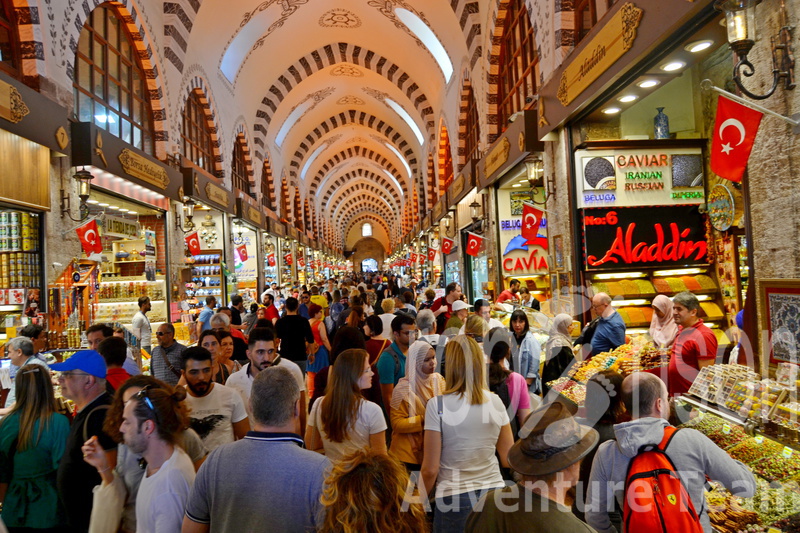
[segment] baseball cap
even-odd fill
[[[80,370],[98,378],[106,379],[107,369],[104,358],[95,350],[81,350],[76,352],[64,362],[50,365],[51,370],[58,371]]]
[[[451,306],[453,312],[459,311],[464,309],[468,309],[473,306],[466,303],[461,300],[456,300]]]

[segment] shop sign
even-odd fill
[[[542,271],[545,272],[549,270],[547,259],[543,251],[540,247],[534,247],[527,256],[517,257],[504,257],[503,262],[503,270],[507,273],[530,273]]]
[[[221,187],[218,186],[211,183],[206,183],[205,188],[205,192],[208,199],[221,206],[226,207],[229,205],[229,192]]]
[[[704,199],[704,163],[701,147],[687,147],[681,148],[652,149],[648,148],[619,150],[607,149],[595,149],[579,150],[575,152],[576,178],[576,193],[580,207],[612,206],[617,207],[680,204],[701,204]]]
[[[637,29],[642,18],[643,10],[630,3],[626,3],[619,10],[603,27],[567,67],[562,74],[557,96],[562,105],[567,106],[607,70],[632,47],[637,35]]]
[[[15,124],[19,122],[30,113],[30,110],[23,100],[21,95],[17,88],[10,84],[0,80],[0,117]]]
[[[484,176],[490,176],[508,161],[511,145],[507,137],[503,137],[501,141],[494,147],[486,157],[484,164]]]
[[[162,166],[136,153],[129,149],[123,149],[118,156],[119,161],[124,171],[128,174],[163,190],[166,189],[170,181],[166,169]]]
[[[707,202],[707,208],[711,222],[713,227],[719,231],[725,231],[729,229],[733,223],[734,213],[734,200],[731,192],[724,184],[718,184],[714,186],[709,194]]]
[[[156,258],[156,232],[152,230],[145,230],[144,232],[145,248],[145,260],[149,262],[155,262]]]
[[[243,211],[245,218],[252,222],[258,226],[263,226],[263,213],[249,205],[245,205]]]
[[[462,172],[455,180],[450,188],[452,198],[458,198],[460,201],[460,196],[464,191],[466,187],[466,178]]]
[[[708,263],[707,246],[704,221],[697,206],[656,206],[629,208],[611,208],[583,209],[583,229],[584,262],[587,270],[616,270],[628,267],[644,268],[651,267],[689,266]]]
[[[138,222],[109,215],[105,215],[103,219],[103,235],[132,239],[139,239],[139,227]]]

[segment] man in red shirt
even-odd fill
[[[508,303],[519,303],[518,293],[520,288],[520,281],[516,279],[511,279],[509,283],[509,288],[501,292],[496,301],[494,306],[496,310],[504,311],[506,309],[501,304],[509,300],[513,301]]]
[[[703,322],[697,315],[700,305],[696,296],[690,292],[686,291],[678,294],[673,298],[673,315],[676,323],[679,327],[679,332],[673,346],[673,353],[669,363],[667,384],[670,395],[680,394],[688,391],[701,368],[713,364],[716,359],[718,343],[715,335]]]
[[[436,318],[437,329],[437,333],[441,335],[444,330],[445,325],[452,315],[452,304],[456,301],[461,299],[462,295],[462,287],[457,283],[454,282],[447,285],[445,289],[445,295],[435,301],[431,307],[431,310]],[[439,317],[444,313],[444,319]]]
[[[279,313],[277,308],[274,304],[275,300],[273,295],[265,292],[264,297],[264,304],[266,308],[266,318],[271,321],[274,326],[279,318],[280,318]]]

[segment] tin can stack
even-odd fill
[[[27,288],[39,286],[41,277],[41,264],[39,235],[40,215],[21,211],[0,210],[0,287],[7,288]]]

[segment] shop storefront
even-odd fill
[[[233,271],[227,261],[227,237],[230,233],[230,217],[235,211],[235,203],[233,194],[219,184],[219,180],[200,169],[187,160],[182,158],[182,166],[184,194],[196,202],[194,214],[194,229],[197,233],[199,249],[197,256],[189,254],[186,258],[187,268],[184,276],[186,292],[185,301],[192,314],[197,314],[203,306],[207,296],[215,296],[219,305],[225,305],[228,300],[228,288],[229,278]]]
[[[550,299],[549,268],[549,242],[547,237],[546,206],[547,195],[545,189],[543,166],[543,156],[544,144],[537,139],[536,110],[528,110],[520,113],[492,145],[486,155],[477,166],[477,189],[487,201],[477,209],[495,223],[488,225],[490,239],[495,243],[490,259],[498,264],[491,275],[490,286],[497,277],[500,283],[488,295],[493,299],[508,287],[511,279],[519,279],[536,298],[542,301]],[[522,226],[524,203],[536,206],[537,213],[536,220],[537,228],[530,228],[526,233]]]
[[[264,289],[270,288],[272,283],[280,283],[280,265],[282,258],[280,252],[280,240],[284,235],[284,227],[282,223],[272,218],[267,218],[267,231],[262,232],[262,240],[264,251],[263,273]]]
[[[245,307],[258,301],[258,297],[263,290],[263,282],[260,286],[259,266],[263,262],[262,249],[259,239],[266,226],[266,221],[263,213],[258,207],[256,201],[247,196],[236,199],[236,217],[233,221],[231,239],[234,249],[234,281],[229,289],[231,296],[237,294],[243,297]]]
[[[103,251],[88,258],[99,262],[83,262],[74,278],[89,282],[80,295],[89,305],[88,324],[99,322],[114,324],[132,332],[131,320],[138,310],[138,297],[147,296],[151,299],[151,309],[148,315],[154,334],[160,322],[181,320],[177,305],[171,309],[170,271],[167,241],[170,200],[182,201],[182,178],[179,172],[91,123],[72,123],[72,164],[82,172],[91,172],[91,191],[86,202],[86,218],[82,223],[96,222]],[[79,285],[70,288],[57,283],[53,288],[59,290],[61,298],[58,304],[61,309],[68,309],[74,304],[68,301]],[[62,326],[75,328],[74,319],[61,312]],[[132,346],[139,346],[139,340],[130,334],[127,339]],[[149,343],[154,346],[158,339],[152,338]],[[74,340],[68,345],[75,348]]]
[[[8,103],[0,106],[0,231],[0,321],[4,325],[0,332],[0,345],[4,342],[9,331],[32,322],[46,325],[43,313],[49,309],[43,293],[46,286],[45,250],[47,242],[45,223],[51,209],[51,156],[62,156],[68,153],[70,141],[68,112],[47,98],[18,81],[0,72],[0,101]],[[73,185],[65,175],[63,179],[70,192]],[[60,167],[66,175],[68,168],[64,165]]]

